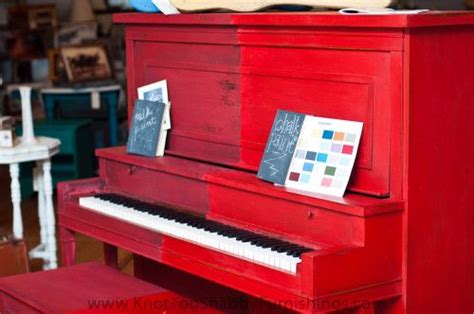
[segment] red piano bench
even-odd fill
[[[221,313],[197,302],[180,296],[157,286],[122,273],[108,266],[93,262],[53,270],[8,277],[0,278],[0,313],[10,314],[17,313],[100,313],[145,313]]]

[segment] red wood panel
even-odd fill
[[[102,160],[100,164],[107,184],[107,189],[111,190],[140,199],[141,198],[148,199],[202,213],[207,212],[208,208],[207,186],[200,179],[179,176],[162,172],[155,171],[141,167],[137,167],[131,171],[129,165],[118,162],[106,160]]]
[[[38,272],[4,278],[0,279],[0,290],[7,296],[4,300],[4,309],[0,308],[3,313],[68,313],[91,309],[91,301],[108,300],[120,300],[151,295],[157,295],[166,291],[160,287],[150,284],[119,272],[109,267],[93,262],[48,271]]]
[[[270,25],[287,26],[319,26],[329,28],[341,27],[348,28],[371,28],[379,30],[385,28],[398,28],[442,26],[474,24],[474,15],[466,11],[433,11],[421,14],[411,15],[361,15],[357,16],[349,15],[342,15],[332,11],[324,12],[269,13],[221,14],[184,14],[172,17],[156,14],[114,14],[114,22],[118,23],[150,25],[156,24],[207,25],[262,25],[266,26]]]
[[[366,217],[395,211],[402,211],[405,207],[405,202],[401,200],[383,198],[383,199],[352,193],[346,193],[343,198],[327,196],[315,193],[306,192],[273,185],[259,179],[252,173],[240,171],[228,171],[211,172],[205,176],[205,180],[211,184],[218,185],[234,189],[245,191],[252,194],[261,194],[268,197],[285,200],[289,202],[300,203],[309,208],[323,208],[329,210],[362,217]]]
[[[241,104],[242,116],[242,162],[248,164],[254,169],[258,168],[262,154],[276,111],[281,108],[318,116],[365,122],[354,173],[349,189],[382,195],[387,195],[389,190],[391,119],[391,106],[399,107],[400,103],[391,103],[390,93],[391,89],[391,71],[387,71],[391,64],[391,54],[382,52],[349,51],[322,49],[303,49],[259,47],[246,47],[242,49],[242,70],[244,74],[241,79],[242,100]],[[266,37],[261,35],[261,40],[265,41]]]
[[[161,158],[151,158],[126,153],[125,147],[114,147],[98,150],[97,155],[101,163],[100,172],[100,180],[94,180],[102,189],[106,188],[126,194],[172,205],[184,207],[192,210],[207,208],[207,203],[215,193],[209,196],[207,184],[222,186],[235,190],[242,190],[249,194],[260,194],[269,198],[279,199],[289,203],[299,203],[308,208],[321,208],[350,215],[364,217],[403,210],[404,206],[404,200],[390,199],[381,199],[357,194],[349,193],[343,198],[332,197],[294,191],[290,193],[287,189],[269,184],[256,178],[255,174],[241,170],[231,169],[198,161],[180,158],[168,155]],[[189,193],[205,193],[205,196],[197,195],[192,199]],[[179,181],[187,188],[183,192],[179,188]],[[170,187],[161,187],[167,183],[172,183]],[[183,199],[190,204],[184,206]],[[85,190],[94,191],[93,187]],[[290,211],[283,206],[282,210]],[[84,185],[88,181],[81,181]]]
[[[134,255],[134,275],[139,278],[157,285],[175,293],[201,302],[207,305],[221,310],[227,314],[238,314],[245,313],[249,306],[249,296],[235,290],[230,289],[211,281],[206,280],[150,259],[145,258],[139,255]],[[284,314],[280,310],[278,313]]]
[[[362,36],[354,33],[329,33],[319,30],[299,30],[290,35],[279,28],[241,29],[226,27],[188,27],[163,25],[151,28],[143,26],[131,27],[127,30],[128,49],[133,69],[129,71],[129,113],[132,109],[137,87],[162,79],[167,79],[172,107],[173,129],[169,132],[167,153],[255,171],[258,169],[263,150],[276,110],[280,108],[328,117],[361,121],[365,123],[358,160],[349,188],[354,191],[384,196],[390,195],[390,156],[393,133],[401,123],[395,109],[400,109],[400,100],[392,97],[392,91],[401,85],[397,70],[391,68],[393,63],[390,49],[402,49],[402,33],[366,33]],[[356,44],[361,38],[368,38],[375,42],[384,41],[379,36],[391,38],[392,43],[368,50],[356,45],[336,48],[321,39],[342,38],[352,38]]]
[[[410,54],[406,56],[409,63],[405,71],[409,71],[411,104],[409,113],[411,121],[409,128],[407,188],[408,205],[407,214],[407,245],[406,249],[407,263],[407,303],[408,313],[432,312],[430,313],[471,313],[474,309],[474,233],[472,225],[474,221],[473,201],[474,181],[474,168],[472,164],[474,153],[474,83],[473,78],[474,26],[464,28],[432,30],[419,30],[410,32],[409,37]]]
[[[13,297],[10,295],[2,291],[0,291],[0,309],[2,312],[9,313],[35,314],[38,314],[43,313],[38,309],[34,309],[36,308],[32,307],[18,299]]]
[[[264,230],[284,235],[285,237],[301,241],[312,242],[317,246],[325,243],[336,245],[347,244],[362,245],[364,241],[365,228],[363,218],[325,210],[315,207],[309,208],[303,204],[252,193],[248,193],[231,187],[224,187],[212,184],[209,189],[210,193],[210,209],[209,216],[218,220],[234,221],[244,225],[249,229]]]

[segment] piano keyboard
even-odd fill
[[[297,265],[301,260],[301,254],[312,251],[308,248],[282,240],[266,236],[224,224],[201,217],[153,204],[144,202],[116,194],[99,194],[94,196],[80,198],[78,202],[81,206],[112,217],[165,234],[172,237],[190,242],[269,267],[279,270],[296,274]]]

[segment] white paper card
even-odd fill
[[[163,129],[167,130],[171,129],[171,121],[170,108],[171,104],[169,100],[167,84],[167,80],[162,80],[148,85],[146,85],[138,88],[138,98],[141,100],[145,100],[162,102],[166,105],[165,109],[165,113]]]
[[[285,185],[287,187],[305,191],[341,197],[344,195],[353,168],[362,132],[363,122],[358,122],[316,117],[306,115],[304,122],[288,172]]]
[[[152,0],[152,2],[163,14],[167,15],[176,14],[180,14],[180,12],[173,6],[169,0]]]
[[[101,106],[100,99],[100,93],[98,91],[95,91],[91,92],[91,105],[92,109],[97,110],[99,110]]]
[[[428,9],[408,10],[396,10],[389,8],[381,8],[383,9],[377,8],[368,8],[364,9],[358,8],[345,8],[338,11],[340,14],[353,15],[351,14],[358,15],[365,15],[363,14],[372,15],[401,15],[405,14],[407,15],[414,14],[418,14],[420,13],[429,11]]]

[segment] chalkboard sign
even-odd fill
[[[136,100],[131,125],[130,134],[128,139],[127,148],[128,153],[143,155],[152,157],[157,156],[158,144],[162,130],[165,107],[165,103],[142,100]]]
[[[297,143],[303,124],[306,115],[280,110],[278,110],[271,130],[257,176],[261,179],[279,184],[285,184],[287,174]]]

